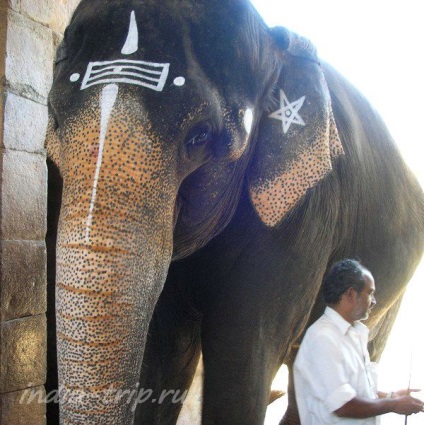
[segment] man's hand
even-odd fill
[[[404,415],[409,415],[417,413],[424,411],[424,403],[420,400],[408,395],[404,396],[400,396],[393,399],[393,412]]]
[[[359,418],[367,418],[391,412],[403,415],[410,415],[424,411],[424,403],[420,400],[409,395],[399,395],[402,394],[407,394],[409,390],[402,390],[395,393],[394,397],[390,398],[368,399],[359,397],[355,397],[333,413],[340,417]]]

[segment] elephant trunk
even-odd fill
[[[170,164],[171,152],[165,150],[154,136],[140,128],[135,132],[130,119],[124,125],[118,118],[110,117],[104,129],[96,129],[93,123],[87,122],[89,115],[85,114],[69,132],[69,141],[61,146],[61,158],[64,187],[58,235],[56,290],[58,369],[61,400],[61,425],[84,424],[120,425],[132,424],[141,364],[150,317],[165,280],[172,254],[173,217],[176,193],[175,172]],[[115,117],[122,112],[118,102]]]
[[[163,253],[163,246],[146,245],[146,255],[130,254],[131,247],[119,246],[106,247],[101,245],[86,246],[78,243],[60,243],[58,249],[59,266],[56,291],[59,380],[62,397],[61,415],[63,424],[132,424],[132,404],[136,399],[137,383],[150,316],[165,279],[171,253]]]

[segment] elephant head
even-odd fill
[[[57,54],[53,86],[49,99],[50,120],[47,138],[48,155],[59,170],[64,183],[57,242],[56,303],[59,381],[64,399],[61,405],[61,424],[131,424],[133,414],[130,404],[112,402],[120,391],[136,391],[149,321],[172,259],[183,258],[204,245],[224,228],[233,215],[245,181],[250,183],[253,204],[265,225],[277,225],[284,213],[268,214],[266,199],[279,197],[277,175],[282,175],[279,158],[287,154],[288,141],[304,140],[299,128],[294,138],[288,140],[280,131],[282,119],[269,117],[277,103],[283,65],[289,66],[277,37],[272,35],[249,4],[242,0],[120,1],[83,0],[77,8]],[[277,132],[279,136],[266,148],[256,135],[260,121],[265,143]],[[319,96],[324,117],[329,123],[328,96]],[[306,184],[298,197],[317,181],[316,177]],[[319,66],[315,60],[299,58],[310,62],[315,73]],[[293,153],[289,165],[299,159]],[[316,91],[323,92],[323,80]],[[307,98],[307,108],[315,110]],[[263,174],[264,164],[270,168]]]
[[[142,2],[82,1],[76,11],[57,54],[54,82],[49,99],[50,123],[47,138],[48,155],[58,168],[64,182],[57,245],[56,305],[59,380],[65,399],[61,407],[62,423],[131,423],[132,412],[129,406],[110,402],[118,390],[136,390],[149,319],[165,279],[171,258],[182,258],[204,244],[224,227],[234,211],[241,187],[250,147],[248,141],[255,111],[262,108],[276,69],[265,28],[250,8],[240,1]]]

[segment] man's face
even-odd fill
[[[371,309],[375,306],[376,302],[374,295],[375,291],[375,284],[374,279],[371,273],[367,270],[363,270],[363,274],[365,281],[365,285],[363,289],[360,293],[356,293],[356,298],[354,302],[354,307],[352,311],[352,317],[353,321],[365,320],[368,319]]]

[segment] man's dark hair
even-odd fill
[[[351,287],[359,294],[364,289],[365,285],[364,270],[367,270],[359,261],[351,259],[344,259],[333,264],[326,276],[325,276],[323,284],[323,294],[325,303],[334,305],[339,303],[343,294]]]

